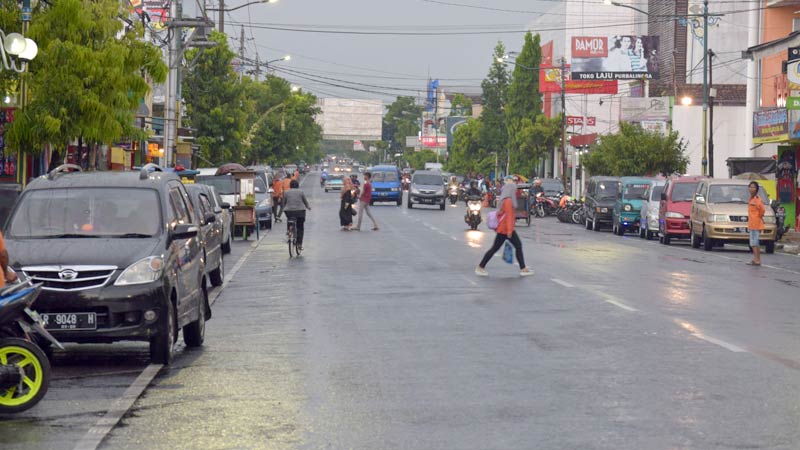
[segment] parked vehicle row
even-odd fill
[[[205,337],[205,323],[211,316],[207,284],[221,284],[224,268],[222,257],[227,207],[210,187],[199,185],[187,189],[176,174],[162,171],[160,167],[149,164],[137,172],[104,172],[82,173],[78,166],[64,165],[32,181],[22,193],[6,224],[5,237],[10,257],[9,266],[22,280],[41,284],[41,293],[35,305],[48,331],[61,342],[108,343],[118,341],[148,341],[153,362],[169,365],[173,357],[173,347],[182,328],[184,342],[191,347],[202,345]]]
[[[638,233],[640,237],[649,240],[658,236],[660,244],[668,245],[675,239],[688,239],[694,248],[702,247],[707,251],[732,243],[747,244],[749,240],[748,219],[749,181],[737,179],[717,179],[702,177],[685,177],[675,176],[665,180],[639,177],[593,177],[588,183],[584,208],[584,226],[598,232],[603,225],[609,225],[615,234],[622,236],[631,231]],[[765,228],[761,234],[761,244],[765,246],[767,253],[773,253],[778,235],[778,204],[773,202],[773,208],[768,208],[764,218]],[[763,188],[758,191],[765,205],[771,204]]]

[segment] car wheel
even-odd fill
[[[585,229],[587,230],[591,230],[592,227],[588,217],[585,217]]]
[[[265,229],[270,230],[272,229],[272,219],[270,219],[265,222]]]
[[[323,190],[326,192],[324,193],[328,193],[328,189]]]
[[[705,228],[703,230],[702,240],[704,251],[710,251],[712,250],[714,245],[714,241],[712,239],[708,237]]]
[[[402,196],[401,194],[397,201],[397,206],[402,206]]]
[[[767,254],[773,254],[775,250],[775,241],[767,241],[765,244]]]
[[[174,344],[176,340],[177,329],[174,306],[171,299],[166,301],[167,305],[161,318],[162,325],[159,330],[159,334],[151,338],[149,343],[150,349],[150,356],[152,363],[166,365],[171,364],[174,354]]]
[[[639,237],[643,239],[646,238],[647,234],[647,230],[641,226],[641,223],[638,229],[639,231]]]
[[[410,202],[410,198],[409,201],[407,203],[407,208],[409,209],[413,209],[413,205],[411,201]]]
[[[600,231],[600,227],[598,221],[597,223],[596,217],[592,219],[592,230],[596,232],[598,232]]]
[[[651,230],[646,230],[645,233],[645,239],[648,240],[653,240],[655,236],[654,232],[650,231]]]
[[[197,320],[186,325],[183,329],[183,340],[187,347],[201,347],[204,341],[207,303],[208,299],[207,291],[205,286],[201,289],[202,293],[201,301],[198,307],[198,318]]]
[[[665,245],[670,245],[671,243],[671,238],[670,236],[665,234],[666,235],[664,235],[660,237],[660,241]]]
[[[443,202],[440,206],[440,210],[443,211],[444,211],[446,206],[445,202]]]
[[[691,228],[690,226],[690,244],[692,248],[700,248],[700,241],[695,234],[692,226]]]
[[[222,256],[220,252],[219,262],[218,267],[209,273],[209,277],[212,285],[216,287],[222,285],[224,280],[224,261]]]

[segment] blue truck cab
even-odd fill
[[[647,198],[647,194],[654,180],[642,177],[622,177],[620,180],[620,187],[614,207],[612,215],[613,227],[613,232],[620,236],[624,235],[626,231],[635,229],[638,230],[643,203]]]
[[[372,195],[371,204],[378,202],[394,202],[398,206],[402,205],[403,196],[400,171],[396,166],[390,165],[379,165],[366,170],[372,174]]]

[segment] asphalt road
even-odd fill
[[[800,257],[764,254],[764,267],[745,266],[750,255],[739,247],[706,253],[682,243],[667,247],[632,236],[623,238],[557,222],[554,218],[535,219],[529,229],[519,222],[526,260],[537,275],[524,279],[498,255],[488,264],[489,278],[476,277],[472,271],[494,236],[482,225],[476,233],[465,230],[463,204],[441,210],[377,205],[373,210],[381,231],[346,232],[338,231],[338,194],[322,192],[313,173],[302,186],[311,202],[303,257],[290,260],[282,234],[277,228],[262,240],[217,298],[203,349],[181,352],[174,365],[161,373],[99,446],[106,449],[395,448],[428,449],[800,449],[800,352],[798,287],[800,283]],[[25,416],[0,422],[0,447],[5,448],[70,448],[147,363],[146,351],[101,347],[57,356],[57,379],[44,402]]]

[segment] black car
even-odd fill
[[[158,166],[148,164],[139,172],[104,172],[80,173],[79,166],[65,165],[31,182],[21,195],[6,226],[5,234],[11,267],[21,278],[44,284],[36,305],[50,331],[61,341],[85,343],[105,343],[124,340],[149,341],[151,358],[155,363],[169,364],[173,356],[173,347],[181,327],[186,346],[201,346],[204,340],[205,322],[211,315],[207,294],[205,269],[195,210],[184,186],[177,175],[161,171]]]
[[[607,224],[611,226],[613,222],[612,215],[617,196],[620,191],[620,179],[616,177],[596,176],[589,180],[585,194],[585,201],[586,219],[585,223],[586,229],[591,229],[599,232],[601,224]]]
[[[212,286],[222,286],[224,277],[224,268],[222,242],[224,228],[222,220],[218,220],[215,212],[212,187],[201,184],[191,184],[186,186],[195,209],[199,228],[206,271]]]

